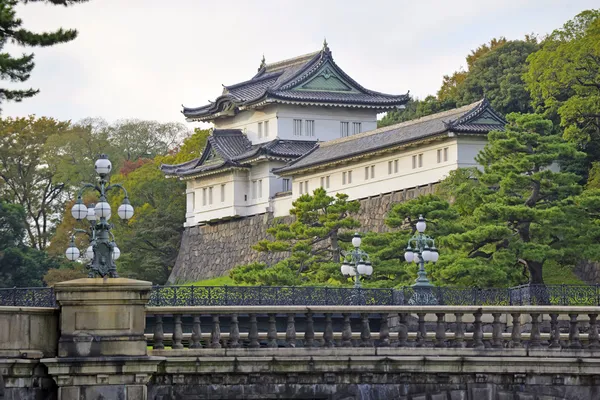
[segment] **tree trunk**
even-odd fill
[[[330,238],[332,251],[333,252],[332,261],[338,263],[340,262],[340,250],[338,240],[337,231],[335,231],[331,234]]]
[[[532,261],[528,261],[527,264],[530,276],[529,283],[532,284],[544,284],[542,272],[543,263],[542,262]]]

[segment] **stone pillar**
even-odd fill
[[[42,359],[58,386],[58,400],[89,400],[106,399],[145,400],[147,396],[146,384],[164,358],[148,356],[144,334],[145,326],[145,306],[151,293],[151,283],[123,278],[85,278],[56,284],[54,288],[58,303],[61,307],[60,322],[60,335],[57,358]]]

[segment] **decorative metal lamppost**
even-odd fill
[[[120,184],[109,184],[108,177],[113,165],[103,153],[95,163],[95,169],[99,176],[98,184],[85,183],[79,191],[77,200],[71,211],[72,216],[78,221],[86,219],[90,222],[89,231],[82,229],[75,229],[65,254],[69,260],[74,261],[80,258],[80,252],[73,241],[76,233],[86,233],[90,238],[90,244],[82,257],[88,261],[89,277],[94,278],[97,274],[101,277],[118,277],[115,261],[120,257],[120,251],[116,244],[111,230],[114,226],[108,222],[112,214],[110,206],[106,199],[107,193],[113,189],[121,189],[125,195],[123,202],[118,208],[117,213],[122,220],[128,220],[133,216],[134,210],[129,201],[127,192]],[[82,199],[83,192],[90,188],[94,189],[99,195],[99,200],[97,204],[84,205]]]
[[[426,227],[426,222],[421,214],[416,224],[417,233],[410,238],[404,254],[406,262],[414,262],[419,265],[418,276],[414,285],[414,297],[408,302],[414,304],[438,304],[432,289],[434,287],[428,279],[425,269],[425,263],[428,262],[436,263],[439,257],[439,254],[436,248],[434,239],[424,234]]]
[[[367,253],[360,249],[360,247],[362,240],[359,234],[355,232],[352,242],[354,249],[348,252],[342,252],[344,259],[341,268],[341,272],[345,277],[349,276],[354,277],[354,292],[352,300],[352,304],[364,304],[365,300],[361,290],[361,276],[370,276],[373,272],[373,268]]]

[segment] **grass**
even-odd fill
[[[577,285],[585,285],[585,282],[575,275],[572,268],[566,267],[562,267],[551,263],[547,263],[544,267],[543,273],[544,283],[550,285],[554,284]]]

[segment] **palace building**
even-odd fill
[[[366,89],[344,72],[335,62],[326,42],[321,51],[267,65],[263,59],[257,73],[250,80],[224,87],[222,94],[206,106],[182,109],[186,120],[211,122],[215,125],[200,158],[178,165],[162,165],[162,171],[168,176],[187,181],[187,205],[185,226],[190,227],[227,219],[269,213],[278,216],[288,215],[294,199],[319,187],[324,187],[329,193],[343,192],[356,199],[437,183],[455,169],[477,165],[475,158],[486,142],[488,131],[504,129],[505,121],[485,99],[469,105],[410,121],[377,129],[377,114],[402,107],[409,99],[408,94],[392,95]]]

